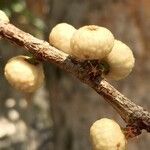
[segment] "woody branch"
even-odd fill
[[[51,46],[48,42],[38,39],[34,37],[28,33],[26,33],[13,25],[9,23],[0,22],[0,36],[5,39],[9,40],[9,41],[18,45],[25,48],[28,52],[32,53],[35,57],[41,61],[46,61],[50,63],[52,63],[56,65],[60,68],[70,73],[80,80],[82,82],[90,86],[109,103],[113,106],[115,110],[119,113],[122,118],[127,124],[127,126],[132,126],[137,129],[140,131],[136,134],[140,134],[142,129],[144,129],[150,132],[150,113],[142,108],[142,107],[137,105],[129,99],[127,98],[118,91],[111,85],[107,82],[101,78],[101,72],[102,72],[100,67],[98,61],[86,61],[82,62],[73,58],[66,54]]]

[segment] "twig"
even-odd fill
[[[24,32],[13,25],[12,24],[0,22],[0,35],[1,37],[10,41],[24,48],[35,56],[40,60],[43,61],[47,61],[56,65],[62,69],[72,74],[76,77],[82,82],[87,84],[91,87],[99,94],[109,103],[113,106],[127,124],[127,126],[126,130],[128,130],[130,126],[131,127],[137,130],[136,134],[135,132],[134,134],[135,136],[141,133],[141,130],[144,129],[150,132],[150,113],[134,103],[119,92],[112,86],[107,82],[106,81],[101,79],[101,69],[98,61],[88,61],[82,62],[73,58],[53,47],[47,42],[36,38],[29,34]],[[94,72],[93,70],[94,67]]]

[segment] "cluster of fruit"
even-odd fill
[[[102,75],[105,79],[112,80],[119,80],[124,78],[129,75],[130,71],[131,72],[134,65],[135,60],[133,54],[131,50],[127,45],[120,41],[116,40],[115,39],[112,33],[107,29],[106,28],[94,25],[83,26],[77,30],[72,26],[66,23],[60,23],[53,28],[49,36],[49,40],[50,44],[68,54],[79,59],[80,60],[100,60],[102,64],[108,64],[105,66],[109,66],[105,69],[110,69],[108,71],[104,71],[103,75]]]
[[[120,41],[116,40],[113,35],[108,29],[94,25],[85,26],[80,28],[77,30],[72,26],[68,24],[64,23],[60,23],[53,28],[49,36],[49,40],[50,44],[61,50],[66,53],[82,61],[87,60],[100,60],[100,62],[105,62],[109,67],[109,71],[105,74],[101,75],[106,79],[117,80],[121,79],[127,76],[131,71],[134,65],[134,57],[132,52],[128,46]],[[21,91],[26,92],[33,92],[39,88],[42,84],[44,80],[44,73],[42,63],[37,61],[35,58],[20,55],[13,58],[9,60],[5,67],[4,72],[6,78],[11,85],[15,88]],[[90,129],[90,133],[94,150],[125,150],[126,140],[124,135],[120,127],[117,123],[112,120],[104,118],[95,122]],[[10,22],[8,18],[4,12],[0,11],[0,21]]]
[[[53,28],[49,36],[49,43],[60,50],[74,57],[75,57],[81,61],[88,60],[100,60],[101,64],[104,65],[104,70],[105,68],[108,70],[103,72],[102,77],[106,79],[115,80],[119,80],[128,76],[132,69],[134,65],[135,60],[132,52],[128,46],[120,41],[116,40],[111,32],[106,28],[94,25],[83,26],[77,30],[72,26],[66,23],[60,23]],[[36,89],[41,86],[42,81],[40,81],[38,85],[38,80],[44,79],[44,74],[40,62],[36,65],[26,60],[30,59],[25,56],[19,56],[12,59],[8,63],[5,68],[5,75],[11,85],[25,92],[32,92]],[[0,21],[9,22],[9,19],[3,11],[0,11]],[[32,70],[36,67],[37,71],[30,71],[29,75],[26,68],[20,67],[20,70],[17,65],[23,65],[24,67],[26,62],[28,67]],[[25,77],[22,74],[27,74],[30,77]],[[13,66],[9,67],[12,62]],[[13,70],[16,66],[18,69],[17,69]],[[40,72],[36,76],[36,72]],[[15,77],[14,81],[11,80]],[[27,89],[30,84],[29,90]],[[12,75],[13,72],[16,75]],[[42,77],[39,77],[41,73]],[[28,82],[28,85],[24,84]]]

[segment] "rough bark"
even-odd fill
[[[99,66],[97,61],[85,62],[81,62],[72,58],[66,54],[51,46],[45,41],[41,40],[38,39],[29,34],[22,31],[11,24],[7,23],[0,22],[0,33],[1,37],[7,39],[16,44],[22,47],[23,47],[35,56],[40,60],[43,61],[47,61],[56,65],[62,69],[72,74],[76,77],[82,82],[87,84],[91,87],[98,93],[104,97],[116,110],[127,124],[137,129],[137,135],[140,134],[140,130],[144,129],[150,132],[150,116],[149,112],[148,112],[141,107],[137,105],[130,100],[124,96],[119,92],[112,86],[107,82],[105,80],[101,80],[101,70]]]

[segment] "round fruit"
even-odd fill
[[[25,92],[33,92],[39,88],[42,84],[44,80],[44,75],[43,68],[41,63],[35,63],[35,64],[30,62],[30,57],[26,56],[25,56],[19,55],[21,56],[17,56],[9,60],[5,67],[4,72],[5,76],[8,81],[12,86],[13,87],[18,90]]]
[[[4,13],[1,9],[0,11],[0,21],[7,22],[8,24],[9,20],[9,19],[5,13],[5,11]]]
[[[104,60],[108,65],[109,66],[109,70],[107,74],[103,74],[103,77],[109,80],[119,80],[124,78],[129,75],[129,74],[132,70],[132,69],[134,66],[135,60],[132,52],[130,48],[125,44],[120,41],[116,40],[115,40],[113,49],[112,50]]]
[[[125,137],[121,130],[120,126],[114,121],[110,119],[104,118],[95,122],[90,129],[90,135],[92,140],[93,148],[95,150],[125,150],[126,142]]]
[[[107,29],[103,27],[101,27],[94,25],[90,25],[88,26],[84,26],[75,31],[71,39],[71,43],[70,44],[72,51],[72,55],[80,59],[87,60],[97,59],[101,59],[105,57],[110,53],[112,48],[114,44],[114,37],[112,33]]]
[[[52,30],[49,36],[49,43],[60,50],[68,54],[71,54],[70,41],[71,38],[73,34],[76,30],[74,27],[66,23],[59,23],[61,24],[57,24]]]

